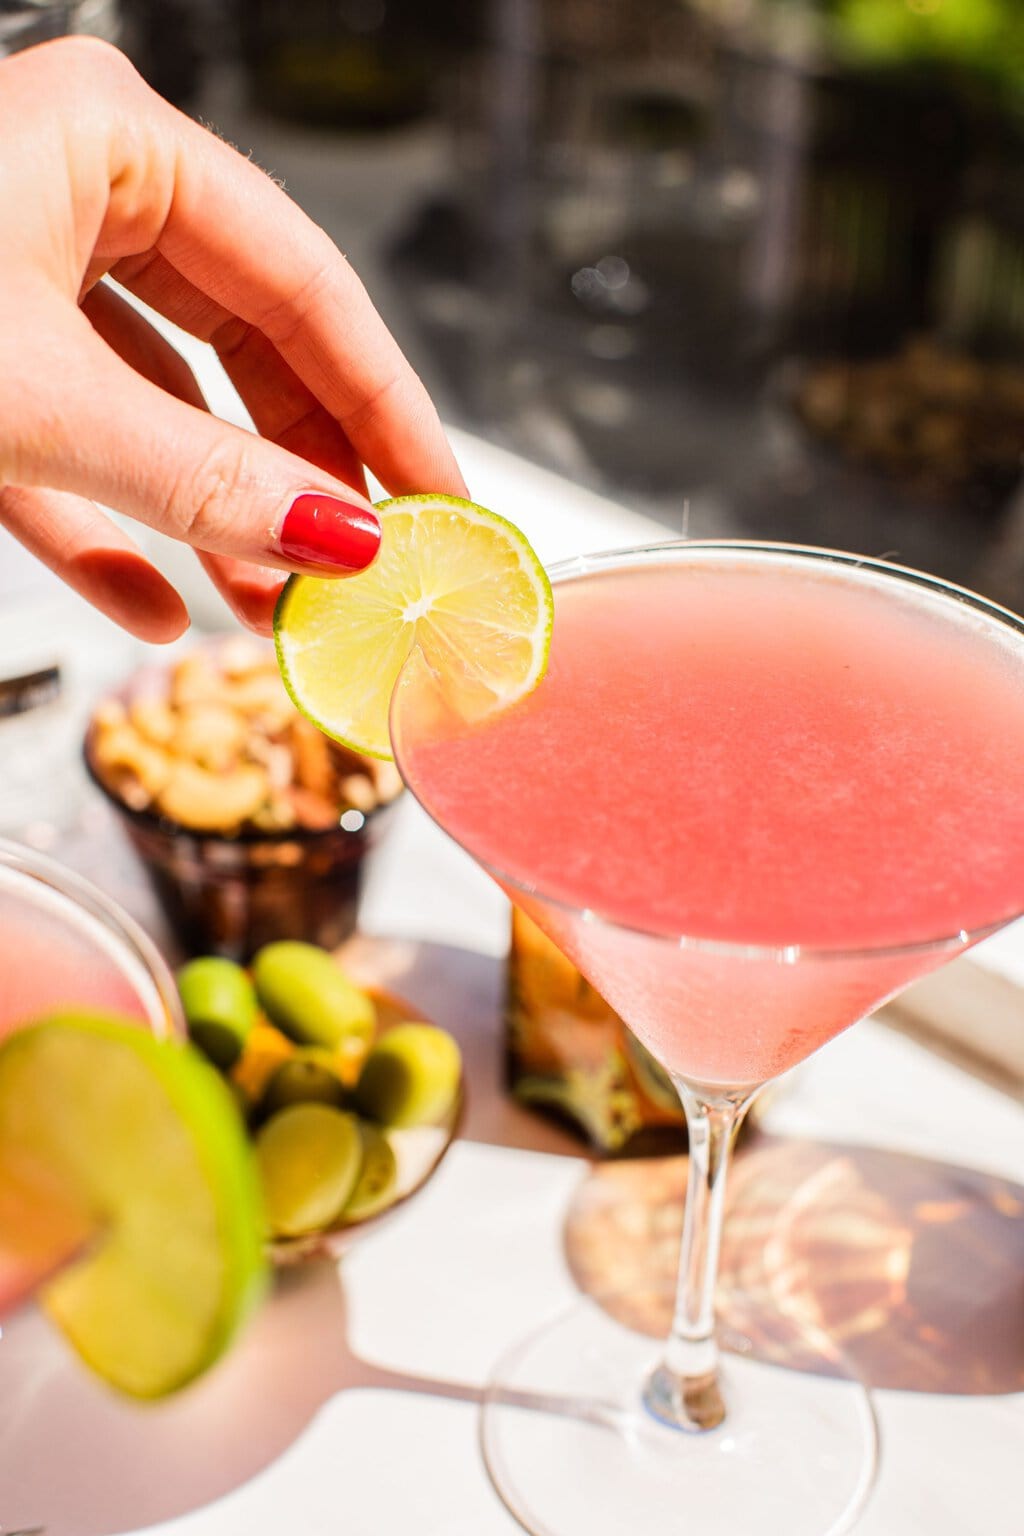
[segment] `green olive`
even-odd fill
[[[228,1071],[240,1056],[258,1013],[256,994],[250,978],[240,966],[225,958],[210,956],[191,960],[178,971],[177,984],[190,1035],[193,1041],[221,1071]]]
[[[461,1059],[458,1045],[446,1031],[425,1023],[407,1022],[396,1026],[380,1039],[370,1051],[355,1089],[356,1107],[368,1117],[389,1126],[402,1127],[438,1123],[449,1113],[457,1096],[461,1074]]]
[[[346,1090],[334,1066],[331,1054],[318,1047],[298,1047],[293,1056],[281,1063],[274,1071],[269,1079],[260,1103],[260,1113],[266,1118],[293,1104],[307,1102],[318,1102],[340,1107],[345,1106]]]
[[[360,1131],[362,1142],[362,1162],[357,1182],[342,1212],[343,1222],[358,1222],[377,1214],[391,1204],[397,1194],[398,1170],[394,1152],[386,1136],[377,1126],[365,1121],[360,1121]]]
[[[298,941],[280,941],[267,945],[257,953],[252,964],[253,978],[260,1003],[271,1021],[297,1042],[334,1049],[347,1037],[356,1036],[369,1041],[375,1028],[376,1012],[372,1000],[343,973],[330,954],[319,947]]]
[[[256,1155],[263,1185],[265,1207],[271,1232],[279,1236],[300,1236],[328,1228],[340,1214],[355,1188],[363,1160],[362,1139],[356,1117],[321,1103],[299,1103],[284,1109],[263,1124],[255,1139]]]

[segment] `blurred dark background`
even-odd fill
[[[113,30],[154,86],[263,163],[346,250],[448,418],[650,513],[676,532],[790,539],[889,555],[978,586],[1013,606],[1024,607],[1024,506],[1019,485],[1024,444],[1024,6],[1020,0],[430,0],[92,0],[71,9],[97,30]]]

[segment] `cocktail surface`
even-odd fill
[[[549,674],[521,704],[485,722],[419,741],[411,723],[400,748],[403,770],[432,814],[484,863],[530,889],[644,931],[749,944],[853,948],[936,939],[983,926],[1024,907],[1024,637],[964,604],[871,570],[791,557],[697,553],[677,561],[617,569],[559,583]]]

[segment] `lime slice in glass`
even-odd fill
[[[464,707],[476,711],[511,704],[534,689],[547,667],[553,612],[552,594],[546,573],[523,534],[510,522],[468,501],[442,496],[405,496],[377,505],[383,530],[380,553],[368,570],[342,580],[293,575],[282,593],[274,616],[278,660],[286,687],[298,707],[319,729],[357,751],[384,759],[392,756],[388,726],[389,703],[400,671],[417,645],[433,673],[456,684]]]
[[[254,1162],[234,1100],[222,1080],[193,1048],[157,1040],[126,1020],[95,1014],[65,1014],[21,1029],[0,1043],[0,1277],[6,1274],[9,1295],[19,1264],[39,1278],[46,1273],[47,1242],[59,1272],[43,1286],[38,1298],[84,1360],[111,1385],[138,1398],[158,1398],[185,1385],[220,1357],[261,1293],[264,1278],[262,1205]]]

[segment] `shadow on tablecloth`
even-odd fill
[[[816,1365],[793,1351],[793,1330],[773,1329],[773,1320],[787,1316],[816,1329],[845,1352],[857,1373],[870,1387],[944,1394],[1003,1394],[1024,1391],[1024,1186],[986,1174],[884,1149],[773,1138],[760,1133],[738,1157],[732,1171],[722,1246],[718,1306],[721,1323],[750,1339],[755,1357],[801,1370]],[[566,1242],[568,1262],[578,1283],[621,1321],[656,1338],[669,1330],[681,1227],[687,1159],[679,1157],[600,1166],[583,1183],[567,1219]]]

